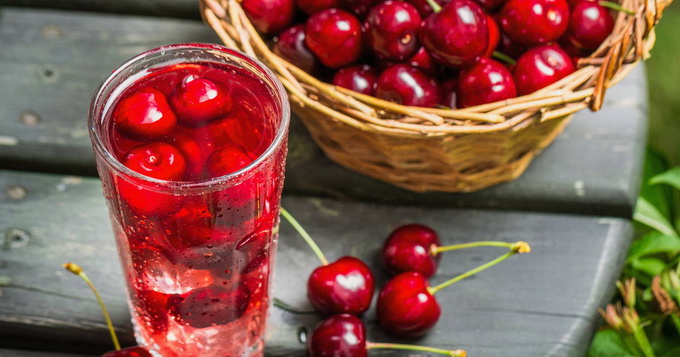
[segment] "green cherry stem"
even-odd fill
[[[514,65],[518,62],[511,57],[506,54],[503,53],[498,51],[493,51],[492,56],[493,57],[499,60],[511,65]]]
[[[293,227],[298,233],[306,242],[313,251],[324,266],[330,264],[319,247],[311,237],[299,223],[288,211],[281,207],[280,210],[281,214]]]
[[[478,267],[461,274],[455,277],[436,286],[428,288],[428,292],[433,295],[439,291],[459,281],[471,276],[495,265],[518,253],[527,253],[531,251],[531,249],[528,243],[521,241],[512,244],[508,252],[501,256],[493,260]]]
[[[604,0],[597,3],[602,6],[616,11],[623,12],[629,15],[633,15],[637,14],[634,11],[623,8],[620,4],[613,2]]]
[[[431,250],[431,255],[435,256],[441,253],[446,252],[469,248],[487,246],[497,247],[501,247],[511,249],[515,243],[504,242],[498,241],[479,241],[477,242],[467,243],[445,246],[433,246]]]
[[[115,350],[120,350],[121,347],[114,329],[110,316],[104,303],[98,291],[94,285],[86,275],[83,270],[79,265],[70,262],[62,265],[63,267],[70,272],[80,277],[88,285],[95,295],[98,302],[102,311],[108,327],[114,346]]]
[[[426,0],[428,4],[432,9],[434,13],[436,13],[440,12],[442,8],[441,7],[435,0]]]
[[[366,349],[387,349],[400,350],[415,351],[426,352],[444,355],[454,357],[466,357],[466,351],[462,350],[448,350],[436,348],[422,346],[401,344],[385,343],[380,343],[366,342]]]

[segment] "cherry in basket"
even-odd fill
[[[564,50],[557,45],[548,45],[532,48],[521,55],[516,64],[513,70],[513,75],[519,96],[532,93],[549,85],[567,76],[575,71],[575,67],[571,58]]]
[[[332,68],[338,68],[346,66],[353,63],[359,59],[362,49],[361,24],[353,15],[345,11],[337,9],[326,9],[311,16],[306,23],[306,34],[305,43],[310,51],[326,66]]]
[[[364,23],[364,33],[371,49],[378,59],[399,61],[403,61],[414,55],[420,47],[419,38],[418,39],[422,20],[417,10],[414,6],[407,2],[388,0],[372,8],[368,14]]]

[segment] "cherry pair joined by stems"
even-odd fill
[[[115,350],[103,354],[102,357],[152,357],[151,353],[145,348],[137,346],[121,349],[121,347],[113,326],[110,316],[102,299],[98,291],[79,265],[72,263],[67,263],[62,266],[70,272],[80,277],[88,286],[94,294],[103,313]]]
[[[308,289],[307,293],[310,301],[317,311],[327,315],[345,313],[356,315],[361,315],[369,308],[374,293],[375,281],[372,273],[369,267],[357,258],[345,256],[332,263],[327,260],[322,251],[300,224],[282,207],[281,214],[297,231],[315,253],[322,265],[314,270],[309,277],[307,285]]]
[[[398,350],[415,351],[439,354],[455,357],[465,357],[467,353],[463,350],[447,350],[436,348],[412,345],[370,342],[366,341],[366,329],[363,323],[358,317],[348,314],[340,314],[332,316],[318,324],[309,339],[307,348],[309,356],[314,357],[362,357],[367,356],[367,351],[371,349],[389,349]]]

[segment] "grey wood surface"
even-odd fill
[[[609,300],[631,237],[630,222],[625,219],[567,215],[414,207],[348,202],[339,200],[286,196],[282,204],[308,229],[331,260],[350,254],[361,258],[373,267],[380,286],[385,278],[377,263],[377,252],[388,232],[400,224],[414,221],[427,224],[440,231],[443,243],[456,243],[483,240],[528,241],[534,250],[531,254],[513,257],[501,265],[461,282],[438,294],[443,310],[442,319],[433,331],[417,343],[436,346],[465,348],[473,356],[582,356],[598,323],[596,308]],[[0,289],[0,332],[5,348],[31,348],[39,338],[54,351],[98,353],[111,347],[97,304],[84,284],[61,268],[62,262],[73,261],[82,265],[100,290],[126,343],[132,342],[128,311],[124,298],[123,284],[100,184],[97,179],[0,170],[0,275],[12,280]],[[314,256],[286,222],[281,227],[274,295],[301,310],[310,310],[304,293],[306,277],[318,264]],[[300,327],[311,328],[317,321],[316,315],[297,315],[273,307],[267,353],[273,356],[302,355],[302,346],[298,341]],[[494,248],[479,248],[445,255],[438,273],[431,282],[435,284],[500,255],[504,251]],[[391,340],[377,328],[373,312],[365,316],[371,341]]]
[[[0,8],[0,153],[0,167],[25,170],[95,175],[93,156],[86,130],[87,109],[92,95],[101,80],[124,60],[140,52],[164,44],[193,41],[218,42],[211,30],[197,21],[15,8]],[[630,217],[637,193],[646,133],[646,96],[643,69],[639,67],[625,80],[610,90],[603,110],[597,113],[580,112],[552,146],[539,156],[519,180],[470,194],[412,193],[352,172],[328,161],[311,139],[298,120],[292,120],[286,187],[288,193],[324,196],[390,203],[438,206],[539,211]]]
[[[0,0],[0,6],[18,6],[34,8],[41,8],[111,13],[128,14],[135,14],[147,16],[151,16],[198,19],[200,17],[198,5],[198,0],[116,0],[112,1],[108,0]]]
[[[87,355],[79,354],[62,353],[56,352],[38,351],[20,350],[0,349],[0,357],[84,357]]]

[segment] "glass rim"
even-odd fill
[[[249,172],[254,172],[258,166],[272,157],[286,138],[290,120],[290,105],[286,91],[280,81],[273,72],[260,61],[240,51],[216,44],[192,42],[193,43],[181,43],[162,46],[143,52],[127,60],[113,71],[100,85],[94,95],[88,113],[88,131],[95,151],[103,160],[109,166],[115,171],[123,174],[125,178],[129,177],[163,188],[169,188],[175,190],[187,190],[208,188],[243,177]],[[269,80],[271,86],[267,84],[278,98],[274,98],[280,102],[281,120],[277,128],[275,137],[264,152],[248,165],[235,172],[201,181],[172,181],[153,178],[136,172],[128,168],[120,161],[104,146],[102,138],[97,129],[100,122],[99,112],[103,112],[104,108],[98,109],[100,104],[106,105],[108,99],[101,103],[102,96],[112,83],[121,73],[150,55],[180,50],[199,50],[201,49],[216,50],[228,56],[248,61]]]

